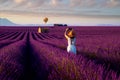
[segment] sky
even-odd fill
[[[120,24],[120,0],[0,0],[0,18],[6,18],[14,22],[14,23],[23,24],[44,24],[43,20],[45,16],[49,18],[48,23],[49,24],[58,23],[75,24],[85,24],[89,25],[96,24]]]

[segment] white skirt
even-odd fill
[[[76,54],[76,49],[75,45],[68,45],[67,50],[67,52],[71,52],[75,54]]]

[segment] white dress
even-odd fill
[[[71,52],[75,54],[76,54],[76,48],[75,44],[76,38],[70,39],[72,38],[68,38],[68,41],[67,52]]]

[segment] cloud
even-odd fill
[[[69,6],[69,0],[49,0],[49,4],[48,5],[54,8],[64,8]]]
[[[9,0],[0,0],[1,5],[2,4],[8,1]]]
[[[97,7],[99,5],[97,0],[84,0],[82,4],[83,7],[87,7],[88,8],[93,7]]]
[[[19,4],[25,1],[23,0],[14,0],[14,2]]]
[[[41,14],[43,15],[45,14],[54,16],[54,15],[58,16],[57,15],[63,16],[61,15],[65,16],[70,15],[68,16],[75,15],[73,16],[78,15],[76,16],[83,15],[110,15],[108,14],[113,15],[117,15],[115,14],[119,15],[120,13],[120,12],[116,11],[117,8],[120,8],[120,0],[0,0],[0,12],[4,13],[15,14],[26,14],[24,15],[30,14],[35,15],[33,14],[37,15]],[[110,13],[108,11],[107,13],[107,11],[108,7],[110,11],[111,10]],[[113,13],[111,13],[111,12],[115,12]]]
[[[37,8],[42,6],[42,4],[43,6],[45,2],[50,1],[48,0],[0,0],[0,9],[3,8],[1,9],[6,9],[8,6],[9,9],[13,8],[11,9],[17,8],[15,9],[19,9],[22,8],[20,9],[28,8],[26,9],[31,8]]]
[[[114,8],[119,7],[120,9],[120,0],[70,0],[70,6],[75,7],[77,7],[82,8],[80,7],[85,8],[83,7],[89,8],[93,7],[94,8],[98,8],[96,7],[101,8],[108,8],[109,7]]]
[[[62,0],[53,0],[50,2],[54,5],[58,5],[61,1]]]
[[[106,2],[105,6],[109,8],[115,8],[119,7],[120,9],[120,0],[110,0]]]
[[[43,6],[41,5],[45,5],[43,4],[48,0],[33,0],[27,3],[28,8],[29,7],[36,7],[37,8]]]
[[[17,7],[20,8],[20,7],[23,8],[41,8],[41,6],[46,7],[52,8],[50,7],[56,8],[54,7],[59,8],[67,8],[65,7],[72,8],[77,8],[75,7],[82,8],[89,8],[87,9],[91,8],[102,7],[100,8],[111,7],[111,8],[114,7],[112,8],[116,7],[120,7],[120,0],[0,0],[0,8],[2,7],[3,9],[8,6],[10,7],[17,8]]]
[[[21,11],[11,10],[13,11],[9,10],[4,10],[0,12],[2,13],[1,14],[11,15],[22,16],[37,17],[43,16],[54,17],[64,17],[65,16],[70,17],[74,17],[72,16],[77,17],[81,17],[79,16],[84,17],[82,16],[89,17],[99,17],[99,18],[103,17],[106,18],[104,17],[113,18],[120,18],[120,15],[116,15],[112,14],[112,13],[108,15],[109,14],[105,14],[99,11],[91,10],[87,11],[86,9],[86,11],[84,10],[78,13],[71,11],[56,11],[58,12],[54,11],[48,10],[45,12],[41,12],[43,11],[39,12],[35,11],[37,12],[34,11]]]
[[[46,2],[44,1],[48,1],[46,0],[14,0],[17,5],[15,6],[17,7],[21,8],[19,7],[23,8],[23,7],[28,9],[29,8],[37,8],[44,4]]]
[[[74,7],[77,6],[81,5],[82,1],[83,0],[70,0],[70,6]]]
[[[12,0],[4,0],[6,1],[0,0],[0,9],[3,9],[1,10],[6,9],[11,9],[14,5],[15,7],[14,1]]]
[[[72,7],[85,8],[89,8],[87,9],[91,8],[102,7],[101,5],[104,3],[104,0],[70,0],[70,6]]]

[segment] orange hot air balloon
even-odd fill
[[[48,18],[46,17],[42,20],[46,23],[48,22]]]

